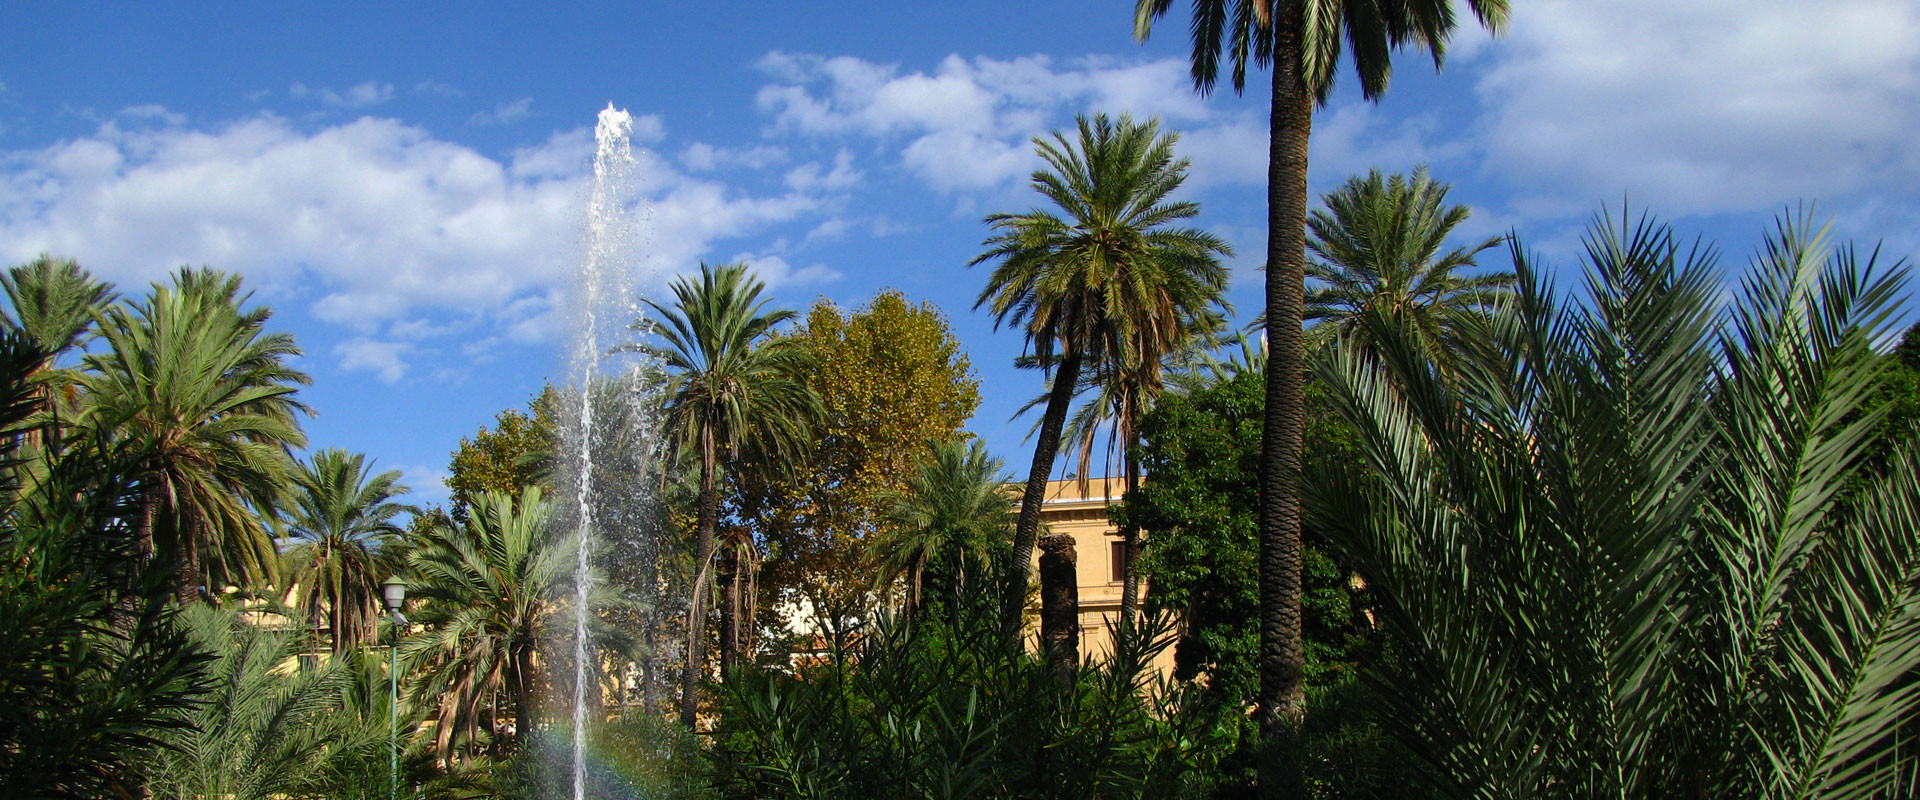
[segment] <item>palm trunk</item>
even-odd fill
[[[721,577],[722,592],[720,630],[720,654],[722,678],[726,678],[737,664],[740,644],[739,634],[740,598],[740,559],[735,555],[729,555],[726,571]]]
[[[1078,617],[1076,553],[1072,536],[1068,534],[1051,534],[1040,540],[1040,571],[1042,604],[1041,621],[1041,642],[1044,655],[1056,678],[1063,685],[1071,684],[1079,659],[1078,647],[1080,630]]]
[[[1139,545],[1139,527],[1130,522],[1120,530],[1123,547],[1123,585],[1120,612],[1120,623],[1123,628],[1129,629],[1133,626],[1138,605],[1139,589],[1138,575],[1134,567]],[[1125,473],[1123,499],[1132,497],[1139,487],[1139,470],[1137,458],[1139,444],[1137,431],[1129,430],[1123,456]]]
[[[533,699],[531,695],[532,649],[530,645],[516,645],[511,654],[513,674],[510,681],[512,695],[510,699],[515,709],[515,728],[514,739],[516,751],[524,749],[533,731],[532,711]]]
[[[688,616],[688,655],[682,686],[680,716],[682,724],[692,728],[695,724],[698,704],[697,691],[705,660],[706,579],[713,554],[718,503],[716,482],[717,450],[713,435],[712,420],[707,420],[700,433],[701,455],[700,491],[696,535],[696,564]]]
[[[923,554],[915,563],[912,571],[905,617],[910,625],[918,615],[922,604],[922,595],[926,558]]]
[[[1301,589],[1302,549],[1299,481],[1302,468],[1304,415],[1302,330],[1308,157],[1314,99],[1302,76],[1302,10],[1290,4],[1282,17],[1274,20],[1274,67],[1271,99],[1266,313],[1269,348],[1259,487],[1260,674],[1256,718],[1266,734],[1284,737],[1304,716]],[[1287,775],[1278,764],[1287,758],[1268,758],[1273,767],[1261,770],[1261,797],[1282,797],[1297,784],[1297,775]]]
[[[1035,454],[1023,495],[1013,543],[1003,604],[1003,626],[1008,639],[1018,642],[1029,579],[1030,562],[1038,535],[1047,482],[1058,450],[1061,434],[1081,368],[1081,355],[1070,351],[1057,365],[1048,402],[1035,448]]]

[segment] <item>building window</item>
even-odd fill
[[[1121,583],[1125,581],[1128,568],[1127,549],[1125,541],[1112,541],[1110,545],[1110,582]]]

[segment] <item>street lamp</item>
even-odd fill
[[[407,623],[402,613],[407,586],[399,577],[394,576],[387,579],[381,586],[383,603],[393,623],[392,642],[390,646],[390,679],[391,691],[390,714],[390,800],[397,800],[397,764],[399,751],[398,738],[397,644],[401,627]]]

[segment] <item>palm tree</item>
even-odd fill
[[[413,577],[409,598],[420,602],[411,620],[425,629],[405,639],[400,648],[410,662],[425,665],[411,693],[415,698],[435,698],[436,748],[448,754],[456,742],[477,742],[482,709],[490,711],[489,726],[498,725],[500,707],[492,698],[502,695],[514,711],[515,735],[522,742],[532,729],[537,653],[548,635],[549,619],[561,609],[567,572],[574,565],[570,548],[554,540],[549,526],[551,507],[537,486],[529,486],[519,497],[492,491],[475,500],[466,523],[430,529],[415,545],[406,558]]]
[[[875,583],[881,587],[905,575],[908,581],[907,612],[909,620],[924,604],[922,594],[927,566],[939,557],[951,560],[956,605],[965,589],[968,566],[984,571],[992,554],[1003,546],[1015,520],[1002,460],[990,457],[982,441],[935,440],[915,464],[903,487],[889,502],[886,527],[870,544],[870,553],[881,569]]]
[[[278,554],[262,520],[276,516],[293,461],[288,450],[306,444],[295,415],[306,410],[293,396],[310,378],[285,363],[301,353],[290,334],[265,331],[271,311],[264,307],[241,310],[250,295],[240,293],[241,278],[212,270],[181,269],[170,285],[156,284],[146,300],[95,312],[107,349],[85,357],[86,422],[143,451],[142,510],[133,534],[144,551],[164,553],[180,562],[182,598],[222,584],[265,585],[273,581]]]
[[[700,473],[695,538],[695,573],[688,613],[688,647],[680,710],[683,724],[693,726],[697,710],[697,685],[704,666],[708,583],[715,553],[718,512],[718,471],[749,448],[765,451],[778,460],[788,460],[807,446],[813,421],[820,417],[821,401],[805,379],[809,356],[791,340],[772,337],[774,327],[795,317],[791,310],[764,311],[763,283],[749,274],[744,263],[711,267],[702,263],[698,282],[683,277],[672,284],[675,301],[667,306],[648,300],[653,315],[632,324],[635,331],[660,337],[661,344],[640,343],[628,347],[656,358],[670,375],[666,391],[664,428],[674,453],[697,453]]]
[[[1920,430],[1901,431],[1891,469],[1874,468],[1874,393],[1888,366],[1872,349],[1901,294],[1902,268],[1885,277],[1847,248],[1834,250],[1802,220],[1784,221],[1762,249],[1741,301],[1722,311],[1712,249],[1682,250],[1665,227],[1645,221],[1629,233],[1606,218],[1587,237],[1588,298],[1562,302],[1526,254],[1515,249],[1519,295],[1492,313],[1449,376],[1429,370],[1419,333],[1403,322],[1372,318],[1375,353],[1344,346],[1317,367],[1375,469],[1342,471],[1310,483],[1313,514],[1346,548],[1382,602],[1380,620],[1394,631],[1398,677],[1376,684],[1393,732],[1435,779],[1425,788],[1436,797],[1911,797],[1920,780],[1912,735],[1920,710],[1920,535]],[[1872,487],[1856,494],[1840,490],[1856,477]]]
[[[1397,4],[1355,3],[1342,0],[1302,0],[1280,3],[1269,0],[1193,0],[1190,72],[1196,92],[1209,95],[1218,81],[1222,48],[1228,53],[1234,92],[1244,91],[1248,66],[1272,69],[1268,179],[1268,234],[1264,314],[1269,324],[1273,368],[1268,370],[1260,483],[1262,673],[1257,714],[1264,729],[1272,732],[1283,719],[1296,723],[1304,717],[1301,576],[1303,552],[1299,498],[1305,417],[1303,325],[1308,148],[1314,110],[1331,95],[1343,45],[1349,47],[1364,99],[1375,100],[1387,90],[1393,50],[1412,46],[1429,51],[1438,69],[1457,24],[1452,0],[1418,0]],[[1477,20],[1496,35],[1505,27],[1508,0],[1465,0]],[[1136,0],[1135,38],[1145,41],[1154,21],[1166,14],[1173,0]]]
[[[0,277],[0,287],[8,298],[11,313],[0,312],[0,330],[16,332],[35,345],[45,356],[29,377],[36,385],[36,396],[43,411],[56,412],[55,399],[72,401],[72,397],[62,397],[62,390],[71,387],[78,379],[74,374],[53,370],[59,359],[84,343],[93,331],[94,314],[117,300],[111,284],[97,280],[71,260],[57,260],[43,255],[33,261],[10,269]],[[30,443],[40,440],[50,421],[26,433]]]
[[[365,455],[327,448],[314,454],[309,463],[299,464],[294,477],[288,531],[295,544],[285,555],[292,568],[292,581],[298,588],[298,605],[315,624],[324,621],[336,654],[354,649],[372,637],[381,610],[380,583],[397,568],[392,546],[405,532],[393,521],[398,515],[417,511],[392,499],[411,491],[399,483],[401,472],[389,471],[373,475]]]
[[[54,259],[43,255],[33,261],[10,269],[0,277],[0,287],[8,297],[11,313],[0,313],[0,330],[18,332],[48,355],[46,366],[84,342],[93,326],[93,313],[117,300],[111,283],[100,282],[70,259]]]
[[[1438,364],[1447,360],[1466,317],[1484,313],[1512,291],[1516,276],[1510,270],[1466,276],[1458,271],[1475,265],[1475,256],[1502,243],[1506,237],[1496,236],[1440,253],[1452,230],[1472,214],[1466,205],[1446,205],[1449,184],[1433,180],[1423,166],[1409,178],[1397,174],[1386,178],[1376,169],[1364,177],[1355,177],[1323,198],[1326,209],[1314,211],[1308,221],[1308,248],[1316,257],[1307,264],[1308,277],[1321,283],[1306,293],[1305,320],[1318,323],[1307,331],[1309,339],[1363,331],[1356,318],[1369,313],[1400,316]]]
[[[1197,203],[1168,201],[1168,196],[1183,183],[1189,161],[1174,158],[1175,134],[1160,135],[1157,120],[1139,123],[1124,115],[1116,122],[1101,115],[1077,118],[1078,146],[1056,131],[1051,141],[1035,139],[1036,148],[1049,167],[1032,173],[1032,187],[1068,215],[1066,219],[1046,210],[990,215],[985,221],[996,232],[971,264],[999,261],[974,307],[989,306],[996,323],[1022,326],[1037,365],[1052,372],[1047,404],[1022,498],[1004,600],[1008,633],[1017,634],[1046,485],[1061,439],[1062,428],[1085,366],[1107,364],[1125,368],[1159,357],[1155,349],[1182,337],[1223,306],[1221,298],[1228,278],[1217,257],[1231,253],[1225,242],[1206,232],[1173,224],[1197,216]]]

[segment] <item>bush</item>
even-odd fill
[[[1171,639],[1171,622],[1163,616],[1119,637],[1119,652],[1104,665],[1081,665],[1064,684],[1044,662],[1005,641],[990,608],[980,607],[938,619],[929,614],[909,626],[883,616],[851,647],[797,673],[736,673],[726,688],[713,753],[716,785],[723,796],[784,798],[1137,797],[1205,796],[1217,755],[1224,752],[1221,710],[1190,689],[1148,680],[1147,666]]]

